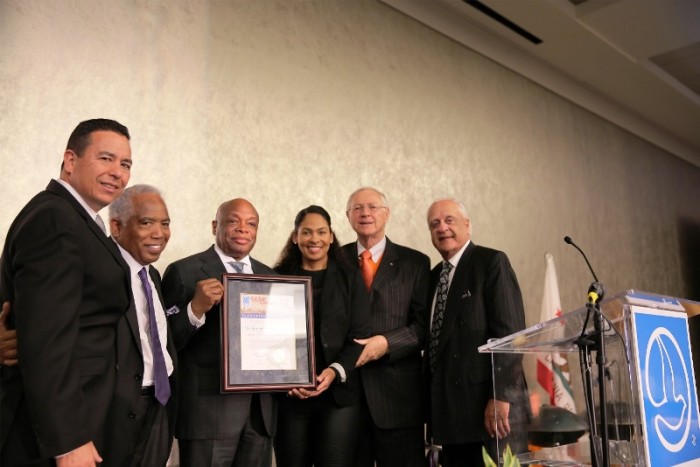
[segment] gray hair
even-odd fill
[[[365,186],[357,189],[353,192],[351,194],[348,198],[346,205],[346,212],[349,212],[351,208],[351,202],[353,197],[360,192],[366,190],[373,191],[378,194],[384,207],[389,208],[388,202],[386,196],[380,191],[373,187]]]
[[[426,213],[426,218],[429,223],[431,221],[428,217],[429,212],[433,205],[439,202],[444,201],[449,201],[453,202],[458,206],[458,210],[466,217],[464,218],[470,219],[465,206],[462,202],[455,198],[449,197],[441,197],[443,198],[438,198],[433,201],[430,205]]]
[[[109,219],[116,219],[121,225],[125,225],[134,213],[134,209],[132,199],[137,195],[147,193],[152,193],[161,196],[160,191],[152,185],[142,184],[138,184],[125,189],[123,193],[112,202],[109,206]]]

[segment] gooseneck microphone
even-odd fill
[[[592,303],[596,303],[603,298],[604,294],[604,289],[602,284],[598,280],[597,276],[594,271],[586,255],[580,247],[575,244],[570,236],[565,236],[564,239],[565,243],[571,245],[579,251],[583,257],[587,264],[589,269],[592,274],[594,281],[591,285],[589,289],[588,294],[589,299]]]
[[[595,281],[596,282],[598,282],[598,279],[587,257],[580,247],[579,247],[575,244],[570,236],[565,236],[564,239],[565,243],[569,244],[576,248],[581,254],[585,260],[592,274]]]
[[[582,376],[585,383],[584,393],[586,400],[587,411],[589,416],[589,434],[591,445],[591,458],[593,467],[610,467],[608,426],[606,389],[604,379],[609,367],[606,363],[605,348],[605,340],[603,322],[604,318],[598,302],[604,297],[604,287],[599,281],[585,253],[573,241],[570,236],[565,236],[564,241],[577,249],[585,260],[594,279],[588,290],[587,313],[580,336],[576,342],[579,347],[579,353],[581,358]],[[590,369],[591,361],[591,352],[594,348],[596,355],[596,362],[598,369],[600,425],[596,421],[595,416],[592,377]],[[594,333],[586,336],[587,324],[593,314]],[[600,444],[595,440],[600,436]]]

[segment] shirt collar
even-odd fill
[[[93,220],[99,214],[91,208],[85,201],[83,197],[76,191],[74,187],[64,180],[60,179],[54,179],[60,184],[69,191],[69,192],[79,203],[86,211]]]
[[[147,272],[149,272],[150,265],[141,265],[138,261],[133,258],[133,256],[120,245],[115,241],[115,242],[118,247],[123,258],[128,265],[130,269],[132,275],[137,275],[140,270],[145,267]]]
[[[454,267],[456,267],[460,260],[464,252],[471,242],[469,239],[462,248],[455,254],[450,258],[447,261]]]
[[[243,259],[237,260],[230,256],[224,253],[222,249],[218,245],[214,244],[214,248],[216,252],[220,258],[223,264],[227,264],[231,262],[241,262],[247,265],[252,268],[250,257],[250,255],[246,255]]]
[[[376,261],[383,256],[383,254],[386,248],[387,239],[385,235],[379,242],[369,249],[372,256],[373,261],[377,262]],[[359,240],[357,242],[357,250],[358,258],[361,253],[367,249],[363,246]]]

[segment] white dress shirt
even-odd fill
[[[150,337],[149,313],[145,291],[138,273],[144,267],[149,271],[150,265],[143,266],[139,263],[125,250],[117,244],[123,257],[129,266],[132,292],[136,308],[144,367],[142,386],[150,386],[154,384],[153,371],[153,355]],[[168,375],[172,375],[173,369],[172,359],[167,349],[167,322],[163,306],[151,277],[147,274],[153,295],[153,302],[158,328],[158,333],[167,369]]]

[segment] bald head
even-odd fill
[[[242,198],[236,198],[221,204],[217,211],[216,218],[212,223],[212,231],[216,238],[216,243],[223,252],[237,260],[241,259],[250,254],[256,241],[259,218],[257,211],[250,202]]]

